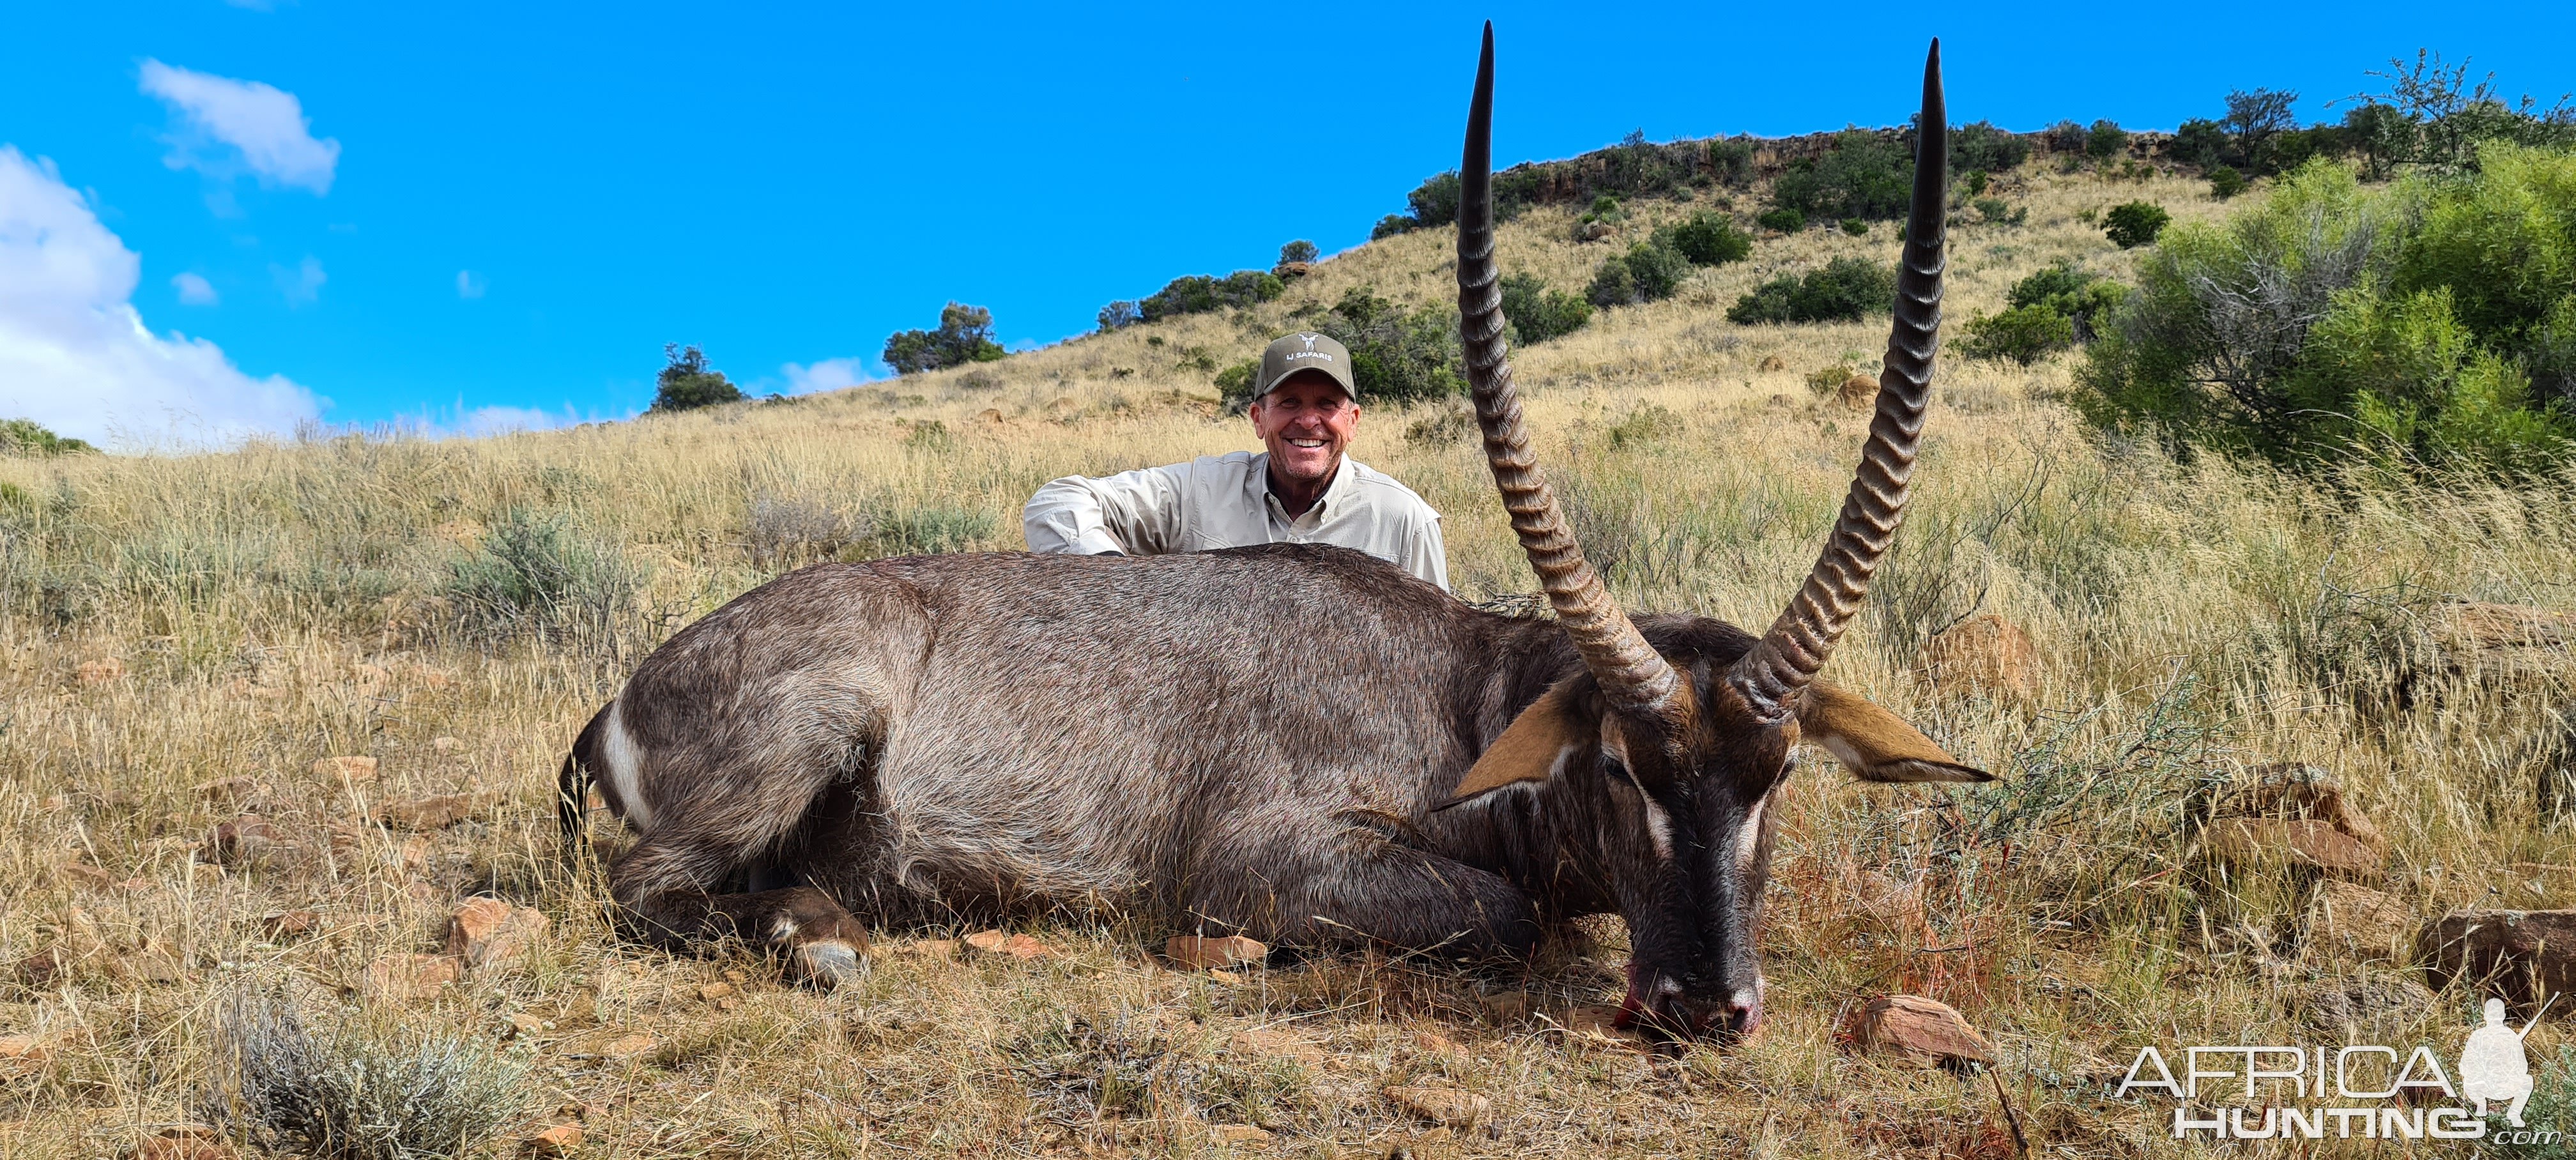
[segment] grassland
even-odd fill
[[[2542,813],[2536,787],[2575,676],[2563,649],[2446,650],[2439,625],[2459,600],[2576,612],[2576,483],[2351,491],[2091,438],[2054,399],[2069,371],[1944,360],[1914,511],[1897,555],[1833,671],[2008,780],[1996,788],[1857,789],[1819,754],[1787,790],[1767,955],[1772,1023],[1750,1044],[1662,1057],[1583,1028],[1580,1009],[1617,1000],[1624,934],[1613,920],[1566,932],[1524,970],[1471,972],[1383,957],[1323,960],[1219,979],[1157,964],[1161,932],[1105,919],[1031,922],[1051,956],[954,959],[933,944],[962,930],[886,931],[870,981],[828,996],[782,986],[756,957],[674,958],[616,941],[600,916],[594,875],[555,866],[550,777],[575,729],[662,634],[785,568],[826,555],[1019,547],[1017,509],[1039,482],[1252,446],[1247,423],[1218,413],[1210,377],[1358,285],[1424,305],[1452,292],[1443,230],[1341,254],[1255,312],[1197,316],[830,396],[467,442],[342,436],[200,455],[1,461],[0,963],[59,962],[0,982],[0,1033],[33,1036],[45,1058],[0,1062],[0,1158],[117,1156],[194,1111],[221,999],[243,987],[285,987],[322,1023],[463,1036],[528,1069],[525,1106],[495,1151],[550,1123],[582,1122],[595,1155],[1388,1155],[2005,1155],[2002,1091],[2045,1156],[2174,1155],[2163,1104],[2108,1099],[2105,1088],[2143,1044],[2342,1043],[2316,1025],[2326,996],[2388,992],[2405,972],[2306,935],[2306,875],[2213,865],[2195,854],[2194,820],[2255,766],[2298,761],[2327,769],[2388,837],[2380,888],[2423,916],[2466,905],[2576,906],[2566,820]],[[1722,308],[1762,278],[1844,254],[1893,257],[1887,225],[1860,239],[1824,231],[1761,240],[1751,259],[1515,357],[1547,465],[1579,498],[1586,536],[1628,606],[1766,623],[1812,560],[1855,456],[1861,417],[1806,381],[1831,366],[1873,370],[1884,323],[1741,329]],[[2195,182],[2025,172],[2000,183],[2027,222],[1956,228],[1949,317],[1997,309],[2011,280],[2056,260],[2125,275],[2087,213],[2143,196],[2189,220],[2221,213]],[[1445,514],[1453,579],[1469,599],[1531,589],[1475,447],[1439,406],[1365,414],[1357,456],[1408,481]],[[434,951],[456,900],[480,892],[539,907],[554,925],[528,957],[407,1004],[358,996],[365,965],[384,954]],[[1996,1039],[1998,1084],[1850,1053],[1842,1021],[1888,990],[1947,1000]],[[1916,669],[1930,633],[1988,611],[2028,629],[2041,660],[2032,691],[2006,694],[1927,682]],[[1539,209],[1503,230],[1502,264],[1578,289],[1608,247],[1571,243],[1565,213]],[[1492,1098],[1492,1116],[1469,1131],[1434,1130],[1380,1094],[1399,1084],[1460,1087]],[[2375,1030],[2454,1052],[2468,997],[2413,1007],[2402,995]],[[268,820],[279,849],[233,868],[197,860],[210,828],[248,810]],[[388,802],[476,793],[471,821],[423,833],[371,820]],[[344,754],[378,758],[377,777],[342,779],[313,765]],[[532,561],[559,568],[534,600],[510,586]],[[1631,232],[1699,206],[1644,203]],[[1268,1142],[1222,1143],[1225,1125],[1265,1128]],[[2543,1026],[2529,1045],[2554,1058],[2564,1032]],[[268,917],[297,910],[318,920],[298,935]]]

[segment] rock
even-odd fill
[[[1876,379],[1856,374],[1844,380],[1837,389],[1837,399],[1843,406],[1855,410],[1874,410],[1880,383]]]
[[[377,810],[377,818],[388,826],[417,831],[431,831],[445,828],[472,817],[483,809],[488,800],[486,795],[477,793],[434,796],[386,805]]]
[[[1777,372],[1785,369],[1785,360],[1780,356],[1776,354],[1767,356],[1761,360],[1757,367],[1757,372]]]
[[[1004,421],[1004,415],[998,408],[988,407],[979,412],[976,417],[978,421],[990,425],[1001,425]]]
[[[269,912],[260,919],[263,932],[272,938],[288,938],[299,937],[311,932],[319,924],[319,916],[315,911],[299,909]]]
[[[255,779],[245,776],[233,776],[207,780],[192,787],[192,793],[211,803],[221,805],[242,803],[258,797],[264,789]]]
[[[199,861],[229,867],[245,867],[265,862],[278,846],[274,828],[268,820],[254,815],[245,815],[213,826],[195,855]]]
[[[1921,646],[1917,671],[1936,687],[1999,697],[2027,698],[2037,693],[2041,669],[2038,654],[2025,631],[1996,614],[1983,614],[1951,627]]]
[[[557,1157],[571,1155],[585,1143],[585,1131],[576,1124],[559,1124],[530,1137],[524,1142],[522,1150],[525,1155],[544,1157]]]
[[[1412,1037],[1415,1048],[1419,1051],[1428,1054],[1453,1054],[1461,1052],[1463,1048],[1455,1041],[1436,1032],[1428,1031],[1418,1031]]]
[[[1608,238],[1617,231],[1608,222],[1596,221],[1578,223],[1574,228],[1572,236],[1576,242],[1590,242]]]
[[[2425,925],[2418,939],[2417,958],[2436,989],[2462,982],[2505,1000],[2527,1019],[2545,995],[2576,991],[2576,910],[2536,911],[2455,911]],[[2563,1012],[2566,1004],[2555,1004],[2552,1012]]]
[[[945,959],[954,957],[960,945],[957,940],[943,939],[925,939],[895,947],[895,953],[902,956]]]
[[[530,1013],[520,1012],[511,1014],[505,1019],[513,1037],[523,1037],[537,1034],[549,1028],[549,1024],[540,1017]]]
[[[2410,907],[2395,897],[2349,882],[2330,878],[2321,882],[2309,906],[2308,927],[2311,942],[2321,947],[2370,959],[2402,959],[2421,924]]]
[[[550,928],[550,918],[533,908],[514,906],[497,898],[479,897],[466,900],[451,914],[447,929],[445,953],[476,969],[517,960]]]
[[[77,861],[65,861],[58,866],[62,876],[77,886],[93,890],[103,890],[115,886],[118,880],[106,870]]]
[[[1194,970],[1220,970],[1242,965],[1261,965],[1266,959],[1269,948],[1263,943],[1241,936],[1206,937],[1193,935],[1173,936],[1167,942],[1164,955],[1177,965]]]
[[[1491,1100],[1485,1096],[1457,1089],[1421,1087],[1387,1087],[1382,1092],[1388,1099],[1412,1114],[1449,1128],[1463,1129],[1472,1127],[1491,1111]]]
[[[970,950],[986,955],[1005,956],[1025,961],[1045,957],[1055,952],[1043,943],[1025,934],[1013,934],[997,930],[991,930],[968,936],[964,941]]]
[[[699,987],[696,992],[699,999],[710,1002],[726,998],[734,994],[736,989],[733,984],[726,982],[714,982]]]
[[[1863,1010],[1853,1025],[1853,1041],[1864,1051],[1897,1055],[1927,1065],[1954,1068],[1994,1062],[1994,1046],[1954,1009],[1937,1001],[1910,995],[1891,995],[1875,1000]]]
[[[1229,1145],[1248,1144],[1258,1145],[1268,1143],[1273,1137],[1271,1133],[1256,1126],[1229,1124],[1212,1126],[1211,1137],[1216,1143]]]
[[[15,1070],[43,1063],[51,1058],[54,1044],[51,1036],[33,1034],[0,1035],[0,1070]]]
[[[2295,763],[2277,763],[2250,768],[2253,783],[2226,796],[2212,816],[2321,821],[2377,852],[2385,846],[2381,832],[2345,797],[2337,782],[2323,769]]]
[[[1299,1033],[1283,1029],[1249,1029],[1235,1033],[1228,1041],[1228,1050],[1234,1054],[1255,1059],[1288,1059],[1319,1068],[1325,1062],[1325,1054],[1320,1047]]]
[[[370,756],[338,756],[320,759],[312,764],[312,772],[319,776],[334,777],[344,780],[368,780],[376,778],[379,772],[378,758]]]
[[[435,997],[443,988],[461,978],[464,963],[453,955],[387,954],[367,963],[359,987],[360,994],[370,999],[401,1002]]]
[[[1275,276],[1284,279],[1291,279],[1307,276],[1311,271],[1313,263],[1302,261],[1285,261],[1275,266],[1273,272]]]
[[[86,686],[102,685],[121,680],[127,673],[126,665],[120,660],[112,657],[91,660],[80,663],[76,670],[79,683]]]
[[[2394,1036],[2408,1032],[2430,1012],[2435,1011],[2439,1000],[2428,988],[2407,979],[2365,977],[2319,981],[2295,994],[2292,1001],[2308,1027],[2330,1041],[2346,1043],[2395,1043]]]
[[[2325,821],[2230,818],[2213,822],[2204,836],[2204,850],[2215,860],[2245,869],[2287,864],[2312,867],[2339,874],[2366,876],[2378,875],[2384,863],[2380,854]]]

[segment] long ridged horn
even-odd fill
[[[1777,721],[1792,712],[1791,699],[1823,666],[1840,634],[1863,604],[1873,572],[1888,551],[1902,521],[1927,403],[1936,347],[1945,256],[1946,124],[1937,38],[1927,56],[1918,138],[1917,166],[1892,328],[1873,420],[1846,502],[1809,578],[1756,647],[1739,661],[1728,679],[1760,716]]]
[[[1487,21],[1462,158],[1457,271],[1465,363],[1488,461],[1520,542],[1570,639],[1614,708],[1633,715],[1671,716],[1678,711],[1676,674],[1614,602],[1589,563],[1531,451],[1506,354],[1498,271],[1494,260],[1490,138],[1494,35]]]

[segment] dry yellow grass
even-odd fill
[[[2000,1154],[2009,1148],[1994,1088],[1846,1054],[1839,1021],[1874,994],[1906,989],[1955,1003],[1999,1041],[2001,1082],[2045,1155],[2169,1155],[2164,1105],[2106,1100],[2100,1080],[2147,1043],[2337,1042],[2303,1026],[2317,989],[2395,976],[2300,939],[2305,880],[2285,872],[2221,875],[2192,861],[2184,825],[2198,799],[2255,764],[2296,760],[2329,769],[2389,839],[2384,889],[2424,916],[2455,906],[2576,904],[2565,823],[2538,812],[2536,754],[2572,684],[2564,648],[2465,655],[2426,643],[2452,598],[2576,610],[2576,541],[2565,487],[2333,494],[2294,479],[2097,445],[2050,396],[2067,370],[1944,361],[1912,523],[1836,672],[2012,781],[1986,789],[1855,789],[1818,756],[1789,790],[1768,946],[1772,1022],[1753,1043],[1662,1058],[1566,1025],[1619,993],[1617,922],[1570,931],[1524,971],[1476,973],[1377,958],[1323,960],[1225,980],[1158,967],[1159,932],[1106,922],[1034,926],[1055,956],[958,962],[920,944],[961,931],[887,931],[872,979],[837,995],[784,989],[756,958],[674,959],[612,938],[589,875],[555,868],[550,777],[575,729],[654,639],[812,552],[770,524],[874,526],[844,554],[902,541],[1013,550],[1019,504],[1040,481],[1252,446],[1245,423],[1216,415],[1210,375],[1355,284],[1425,305],[1451,294],[1446,233],[1426,232],[1342,254],[1254,313],[1200,316],[823,398],[476,441],[332,439],[193,456],[0,462],[0,656],[0,963],[60,952],[63,971],[0,981],[0,1033],[38,1036],[48,1056],[0,1064],[0,1158],[120,1155],[187,1111],[211,1071],[210,1012],[229,987],[290,981],[327,1014],[380,954],[434,951],[456,898],[491,892],[545,909],[555,925],[530,959],[370,1016],[463,1032],[532,1067],[521,1132],[580,1118],[596,1155],[1015,1155],[1039,1152],[1320,1155]],[[1834,363],[1873,368],[1885,323],[1742,329],[1722,307],[1774,271],[1895,248],[1884,224],[1865,237],[1765,238],[1750,262],[1701,273],[1672,301],[1619,311],[1515,359],[1548,466],[1575,489],[1628,604],[1765,624],[1809,564],[1848,476],[1861,421],[1805,380]],[[2076,215],[2144,196],[2189,219],[2219,212],[2192,182],[2027,174],[2004,183],[2028,224],[1955,230],[1949,318],[1998,308],[2011,280],[2057,259],[2120,275],[2129,261]],[[639,595],[535,636],[474,631],[451,578],[514,524],[528,512],[640,580]],[[1429,409],[1366,414],[1357,455],[1411,483],[1445,513],[1453,578],[1468,598],[1530,589],[1474,446],[1438,435]],[[1912,675],[1926,633],[1973,612],[1998,612],[2030,631],[2042,660],[2037,694],[1998,702]],[[1607,247],[1567,241],[1568,215],[1541,209],[1503,231],[1503,266],[1578,289]],[[210,827],[250,808],[302,854],[229,869],[193,860]],[[1493,1099],[1491,1118],[1467,1132],[1436,1131],[1380,1094],[1398,1085],[1456,1086]],[[481,789],[496,795],[473,821],[422,836],[368,821],[384,803]],[[2450,1051],[2465,1000],[2386,1017]],[[316,772],[333,755],[376,756],[374,780]],[[261,784],[245,805],[197,787],[238,776]],[[278,934],[263,916],[312,910],[311,932]],[[1644,203],[1635,231],[1695,207]],[[1268,1129],[1267,1143],[1222,1142],[1220,1125]]]

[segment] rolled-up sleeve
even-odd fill
[[[1039,488],[1024,509],[1024,535],[1031,552],[1093,554],[1112,551],[1135,555],[1159,554],[1177,550],[1182,531],[1184,482],[1178,474],[1188,465],[1136,469],[1107,477],[1070,476],[1053,480]]]

